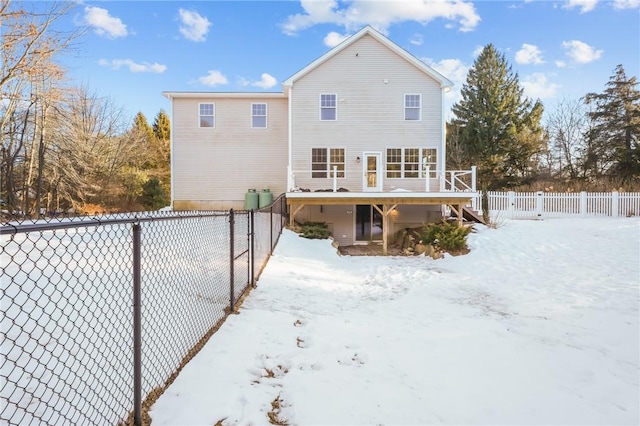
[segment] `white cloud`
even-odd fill
[[[228,83],[227,79],[220,71],[214,70],[210,70],[206,76],[200,77],[198,78],[198,82],[204,85],[212,87],[218,85],[224,85]]]
[[[478,44],[472,53],[472,56],[475,58],[477,58],[482,52],[485,46],[479,45]]]
[[[350,36],[348,35],[343,35],[336,32],[329,32],[325,38],[323,39],[324,44],[330,48],[332,48],[336,46]]]
[[[548,81],[547,76],[543,73],[535,73],[524,78],[521,82],[525,95],[533,99],[551,98],[556,96],[557,92],[560,87],[559,85]]]
[[[581,64],[585,64],[594,61],[598,59],[602,56],[603,50],[597,50],[585,43],[581,41],[577,40],[572,40],[570,41],[563,41],[562,46],[565,50],[566,55],[570,57],[575,62]]]
[[[629,9],[640,8],[640,0],[615,0],[613,5],[614,9],[622,10],[627,9]]]
[[[98,35],[105,36],[111,38],[124,37],[128,35],[127,26],[118,18],[111,16],[107,10],[99,7],[84,7],[85,14],[84,19],[86,24],[93,28]]]
[[[564,61],[560,60],[557,60],[556,59],[555,64],[558,68],[562,68],[566,67],[566,63]]]
[[[424,58],[423,61],[444,76],[453,82],[454,86],[450,91],[445,93],[445,98],[448,110],[453,103],[458,102],[461,98],[461,89],[466,80],[469,68],[469,66],[465,65],[460,59],[444,59],[437,62],[429,58]]]
[[[420,34],[417,33],[413,35],[409,41],[412,45],[414,45],[419,46],[423,44],[423,36]]]
[[[584,13],[592,11],[596,6],[599,0],[568,0],[568,2],[562,7],[566,9],[571,9],[576,7],[580,8],[580,13]]]
[[[191,41],[198,42],[205,41],[209,29],[212,24],[207,18],[202,16],[196,12],[187,10],[181,8],[179,11],[181,25],[179,29],[180,33],[187,39]]]
[[[277,80],[271,75],[267,73],[262,73],[261,75],[261,79],[260,81],[252,82],[249,84],[252,86],[258,87],[264,89],[268,89],[273,87],[277,84]]]
[[[167,68],[167,66],[156,63],[151,64],[145,62],[141,63],[137,63],[130,59],[116,59],[112,60],[100,59],[98,62],[99,65],[108,67],[114,70],[118,70],[124,67],[128,68],[130,72],[137,73],[163,73]]]
[[[541,50],[537,46],[525,43],[520,50],[516,52],[515,57],[515,61],[519,64],[543,64],[544,62]]]
[[[390,25],[407,21],[414,21],[425,25],[431,21],[440,18],[456,22],[461,31],[472,31],[481,20],[472,3],[464,0],[443,0],[426,2],[421,0],[386,1],[354,0],[346,3],[342,6],[335,0],[301,0],[301,5],[305,12],[288,16],[286,20],[281,26],[284,33],[288,35],[294,35],[300,31],[318,24],[336,24],[344,27],[347,32],[352,32],[368,24],[387,34]]]

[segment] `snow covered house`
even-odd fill
[[[342,245],[379,242],[386,248],[388,238],[404,228],[440,220],[445,207],[460,211],[475,199],[475,171],[446,171],[444,97],[452,82],[372,28],[367,26],[284,81],[279,93],[163,92],[172,103],[172,206],[176,210],[244,208],[245,195],[249,189],[268,189],[275,195],[285,193],[291,222],[321,221],[327,223],[335,239]]]

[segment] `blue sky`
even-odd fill
[[[162,96],[162,91],[281,91],[281,82],[366,24],[374,26],[403,48],[432,66],[455,83],[454,90],[448,94],[447,108],[459,98],[459,92],[479,50],[490,42],[505,55],[529,97],[541,99],[549,113],[561,99],[581,97],[588,92],[602,92],[615,67],[622,63],[628,76],[640,77],[640,0],[494,1],[350,0],[304,0],[289,1],[84,1],[59,25],[88,27],[75,52],[61,59],[75,83],[87,85],[98,94],[109,97],[132,116],[140,110],[151,123],[161,108],[170,113],[170,102]]]

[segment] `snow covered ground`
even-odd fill
[[[640,423],[639,363],[640,251],[640,219],[564,219],[537,221],[507,221],[498,229],[479,227],[469,238],[470,254],[438,260],[422,257],[339,257],[329,241],[305,240],[286,229],[255,290],[246,299],[238,315],[231,316],[156,403],[150,412],[154,425],[249,425],[258,425],[276,421],[295,425],[486,424],[636,425]]]

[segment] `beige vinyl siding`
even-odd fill
[[[174,208],[178,209],[243,208],[245,194],[250,187],[258,191],[269,189],[276,196],[286,190],[288,135],[287,98],[264,98],[259,97],[225,98],[217,94],[210,99],[202,97],[192,98],[174,98],[172,102],[173,126],[173,186]],[[200,103],[215,103],[215,128],[202,128],[198,127],[199,107]],[[251,103],[266,103],[268,107],[267,128],[252,128]]]
[[[331,187],[332,180],[310,179],[310,174],[301,172],[310,170],[310,148],[333,147],[345,147],[346,177],[338,180],[338,186],[354,191],[362,191],[363,163],[357,163],[356,158],[364,152],[380,152],[384,163],[386,147],[431,147],[441,149],[442,137],[442,91],[439,83],[369,35],[361,38],[295,82],[291,91],[292,103],[292,168],[296,173],[296,186],[301,187]],[[323,93],[335,93],[337,97],[337,121],[319,121],[319,96]],[[422,108],[421,121],[404,121],[404,94],[421,94]],[[425,182],[419,179],[389,180],[384,176],[384,167],[380,167],[385,191],[401,188],[424,191]]]

